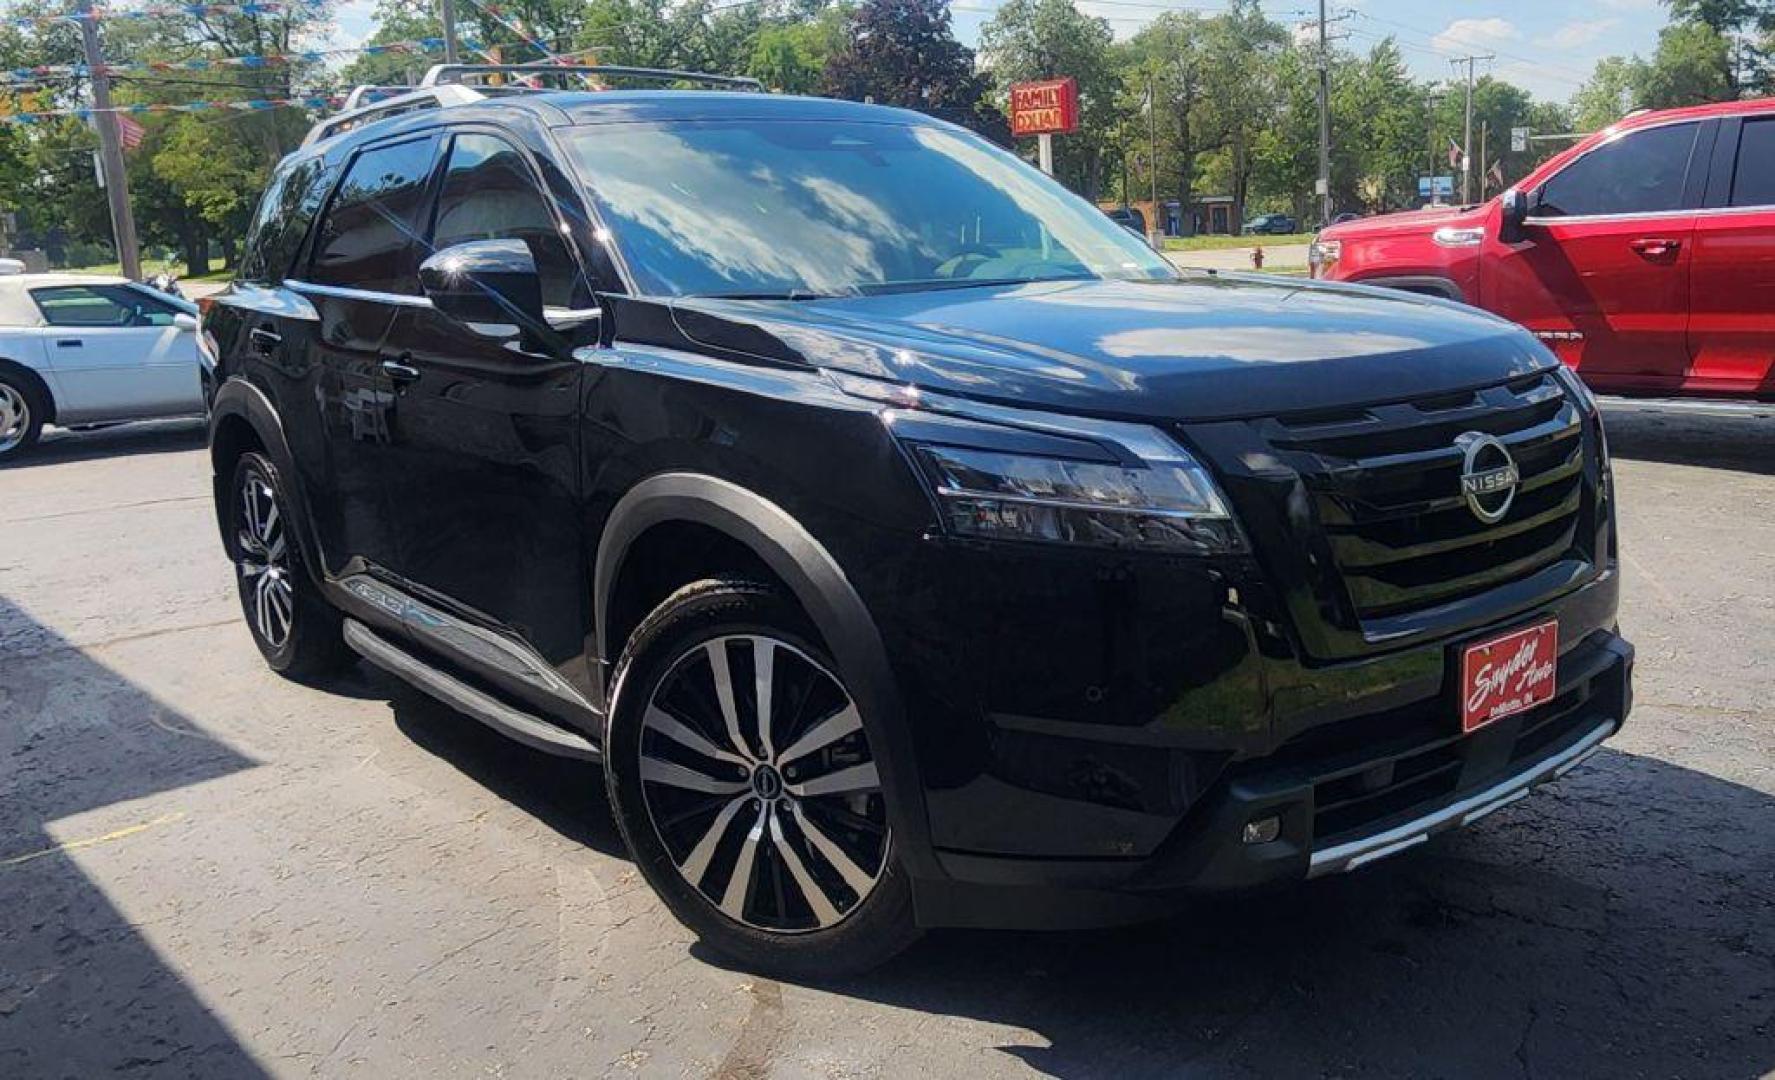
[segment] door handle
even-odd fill
[[[1646,259],[1662,259],[1675,255],[1680,249],[1682,243],[1680,239],[1651,237],[1649,238],[1640,238],[1629,241],[1629,245],[1632,250]]]
[[[422,374],[419,369],[406,362],[410,357],[404,354],[399,357],[386,357],[381,360],[380,368],[397,386],[409,384],[418,380]]]
[[[56,341],[57,348],[78,348],[83,346],[83,339],[73,338],[63,338]]]
[[[282,343],[282,336],[268,326],[259,326],[249,331],[249,340],[256,351],[262,354],[269,354],[276,350]]]

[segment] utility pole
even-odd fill
[[[1463,204],[1470,204],[1472,128],[1474,83],[1477,62],[1494,60],[1496,56],[1487,55],[1472,55],[1451,60],[1451,64],[1457,67],[1465,63],[1467,69],[1465,107],[1464,136],[1461,149],[1462,153],[1461,199]]]
[[[439,0],[440,18],[444,37],[445,55],[445,63],[454,64],[459,62],[458,42],[452,0]]]
[[[1480,132],[1480,151],[1478,163],[1479,183],[1479,202],[1485,201],[1489,184],[1488,161],[1488,135],[1489,121],[1482,121]]]
[[[91,0],[80,0],[75,18],[81,29],[86,64],[91,81],[94,103],[93,121],[100,141],[100,166],[109,207],[115,244],[123,275],[132,280],[141,280],[140,258],[116,113],[112,111],[109,81],[101,49]]]
[[[1332,203],[1330,187],[1330,82],[1326,0],[1318,0],[1318,85],[1319,133],[1317,193],[1320,197],[1320,219],[1322,225],[1330,224],[1332,216]]]
[[[1153,74],[1149,72],[1148,80],[1147,101],[1149,120],[1149,176],[1151,191],[1151,219],[1148,223],[1149,242],[1157,249],[1161,242],[1162,229],[1159,223],[1160,208],[1158,202],[1156,118],[1157,109],[1156,84]],[[1180,213],[1188,215],[1189,207],[1180,207]]]

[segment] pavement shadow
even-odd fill
[[[73,815],[224,777],[257,764],[207,736],[194,724],[40,625],[5,597],[0,597],[0,641],[30,641],[32,647],[0,650],[0,1077],[91,1076],[134,1070],[158,1076],[251,1078],[264,1073],[225,1025],[90,878],[52,830],[54,823]],[[120,827],[178,828],[177,820],[154,822],[147,811]]]
[[[1775,873],[1775,798],[1653,759],[1607,751],[1585,769],[1476,828],[1362,872],[1277,894],[1199,903],[1170,923],[1112,931],[1054,934],[942,932],[873,975],[822,989],[939,1017],[960,1016],[1030,1031],[1047,1045],[999,1047],[1042,1074],[1060,1077],[1261,1076],[1755,1076],[1775,1068],[1775,905],[1766,885]]]
[[[86,432],[63,429],[48,429],[38,445],[7,464],[7,470],[36,468],[51,465],[132,455],[183,452],[205,446],[208,428],[202,418],[127,423]]]
[[[603,769],[599,764],[550,755],[522,745],[365,663],[360,665],[376,695],[388,700],[396,725],[417,747],[447,762],[492,793],[525,811],[568,839],[606,855],[627,858],[627,850],[616,827],[605,794]]]
[[[1745,406],[1742,411],[1687,409],[1680,405],[1665,407],[1649,404],[1619,405],[1604,401],[1604,418],[1611,452],[1616,458],[1725,469],[1769,475],[1775,473],[1775,403],[1765,407]]]

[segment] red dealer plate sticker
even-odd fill
[[[1469,733],[1487,724],[1545,703],[1556,695],[1558,621],[1549,621],[1466,647],[1462,663],[1462,732]]]

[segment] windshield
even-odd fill
[[[857,122],[754,121],[584,127],[567,134],[568,151],[644,292],[667,295],[818,296],[1076,278],[1154,278],[1175,276],[1168,263],[1120,225],[1017,158],[967,133],[935,126]]]

